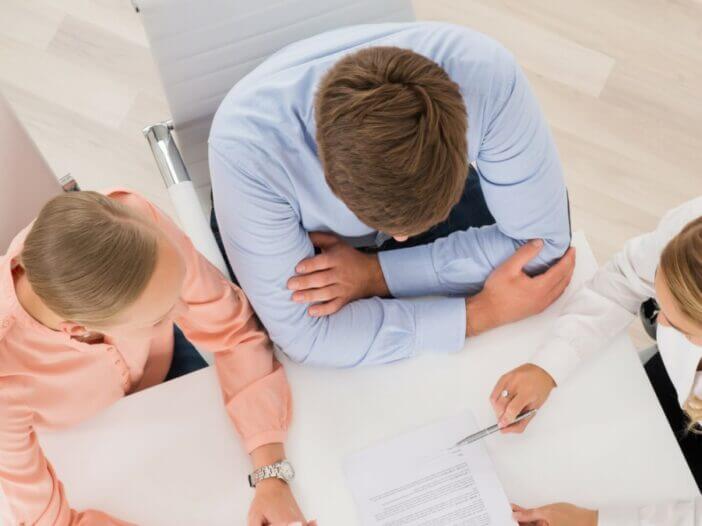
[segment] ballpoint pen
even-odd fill
[[[496,424],[468,436],[457,442],[453,447],[457,447],[469,444],[492,434],[504,428],[509,427],[533,415],[538,411],[535,408],[519,415],[514,421],[506,426],[500,427],[500,425]]]

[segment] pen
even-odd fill
[[[502,429],[498,424],[489,427],[468,436],[457,442],[453,447],[457,447],[469,444],[492,434]],[[519,415],[512,423],[504,427],[506,428],[534,415],[537,411],[535,408]]]

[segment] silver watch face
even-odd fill
[[[278,467],[278,471],[279,475],[282,479],[286,481],[290,481],[294,478],[295,474],[292,464],[286,460],[281,462]]]

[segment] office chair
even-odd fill
[[[211,184],[207,156],[207,141],[213,116],[224,97],[235,83],[276,51],[291,43],[325,31],[349,25],[378,22],[403,22],[415,20],[410,0],[148,0],[132,0],[132,4],[141,17],[162,82],[171,114],[171,119],[147,127],[143,131],[149,144],[182,226],[200,252],[227,276],[226,266],[209,226]]]
[[[0,253],[4,253],[17,233],[35,219],[43,205],[51,198],[65,190],[78,189],[75,183],[68,175],[59,182],[6,100],[0,95]]]

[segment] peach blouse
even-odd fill
[[[73,339],[65,333],[49,329],[36,321],[21,307],[15,292],[13,272],[30,226],[17,235],[0,262],[0,523],[6,525],[121,525],[125,523],[94,510],[80,512],[70,509],[62,485],[42,452],[34,429],[60,429],[84,420],[126,395],[162,382],[169,368],[173,351],[173,323],[177,325],[198,349],[213,352],[226,408],[248,452],[264,444],[284,441],[291,414],[291,398],[284,371],[273,355],[271,345],[242,291],[230,282],[196,250],[187,236],[162,212],[142,197],[128,190],[116,189],[105,194],[145,214],[164,231],[180,250],[186,262],[186,275],[179,303],[168,318],[151,328],[125,334],[106,334],[104,343],[90,344]]]

